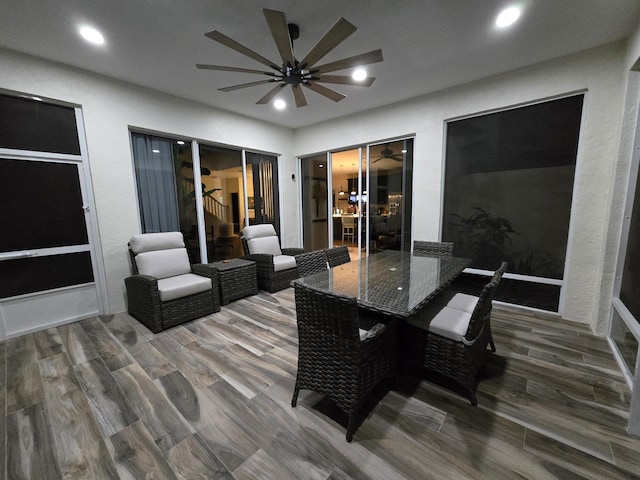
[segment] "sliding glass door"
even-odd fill
[[[348,247],[354,258],[362,253],[371,254],[388,249],[409,251],[411,247],[411,202],[413,159],[413,139],[409,138],[324,154],[301,159],[302,186],[301,190],[303,218],[303,247],[308,250],[343,245]]]
[[[246,225],[257,223],[272,223],[278,232],[280,227],[277,164],[276,156],[255,153],[192,141],[133,132],[131,136],[141,222],[143,233],[174,231],[182,232],[191,263],[210,262],[244,255],[239,234]],[[242,167],[245,156],[246,169]]]

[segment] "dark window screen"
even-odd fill
[[[495,270],[504,259],[509,263],[508,272],[531,276],[556,279],[563,279],[569,227],[574,177],[583,100],[583,94],[448,123],[446,145],[446,162],[443,223],[443,241],[452,241],[455,245],[455,255],[473,258],[471,267],[486,270]],[[527,289],[522,289],[522,298],[512,302],[526,305],[540,302],[528,298]]]
[[[73,164],[19,160],[0,158],[0,223],[3,233],[0,237],[0,252],[88,244],[88,239],[77,165]]]
[[[640,322],[640,194],[637,189],[640,185],[640,174],[636,186],[636,191],[632,210],[628,240],[620,292],[620,298],[625,305],[638,322]]]
[[[90,252],[79,252],[67,254],[11,260],[6,260],[1,263],[2,273],[0,277],[0,299],[24,294],[80,284],[94,282]]]
[[[0,148],[5,148],[79,155],[80,149],[74,108],[56,105],[30,99],[9,96],[0,94]]]

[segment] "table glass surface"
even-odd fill
[[[360,307],[382,313],[400,317],[407,317],[411,315],[446,286],[469,265],[471,259],[448,256],[414,256],[410,253],[388,250],[295,280],[293,282],[310,286],[334,294],[356,297]]]

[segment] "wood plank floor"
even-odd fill
[[[94,479],[386,479],[640,479],[640,440],[625,433],[630,393],[605,340],[591,335],[585,327],[550,317],[534,316],[508,309],[494,309],[492,322],[497,348],[484,370],[478,392],[479,407],[472,407],[466,399],[423,378],[403,377],[397,390],[386,394],[373,406],[349,445],[345,440],[346,418],[324,396],[302,390],[296,409],[290,406],[297,364],[297,343],[293,291],[289,289],[273,295],[265,293],[232,303],[218,313],[156,335],[125,314],[95,318],[9,340],[0,344],[0,478],[14,479],[83,478]]]

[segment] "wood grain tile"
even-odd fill
[[[208,398],[204,392],[193,387],[183,375],[178,372],[174,372],[159,379],[156,383],[165,396],[169,398],[181,414],[206,442],[210,449],[231,472],[254,454],[258,448],[254,442],[221,408]]]
[[[124,367],[133,363],[133,359],[122,344],[113,336],[105,326],[98,318],[96,317],[79,322],[87,335],[91,340],[100,356],[111,371]]]
[[[64,478],[114,478],[117,474],[110,453],[107,449],[102,435],[92,415],[87,399],[78,383],[67,355],[63,353],[40,360],[44,391],[46,399],[46,413],[55,439],[54,446],[61,472]]]
[[[165,454],[168,462],[176,473],[179,479],[190,480],[233,480],[234,478],[201,438],[196,434],[187,438],[171,449]],[[265,475],[263,470],[260,475]]]
[[[36,350],[33,334],[29,334],[9,340],[6,343],[6,389],[7,415],[30,405],[42,403],[44,399],[42,389],[42,385],[37,360],[38,356]]]
[[[187,426],[183,419],[176,411],[168,399],[161,393],[139,365],[135,364],[120,369],[112,373],[120,388],[124,393],[129,404],[145,425],[159,449],[164,452],[180,442],[193,433]]]
[[[290,405],[297,364],[297,331],[293,289],[270,294],[265,292],[232,303],[216,313],[155,335],[125,313],[86,320],[0,343],[0,413],[0,458],[0,478],[6,463],[8,478],[126,478],[240,478],[385,479],[429,478],[518,479],[636,478],[640,473],[640,440],[626,433],[630,393],[605,341],[590,334],[588,327],[553,316],[494,306],[492,325],[497,348],[479,374],[478,407],[456,392],[445,388],[429,377],[404,373],[397,389],[369,402],[352,443],[345,442],[346,416],[322,394],[303,389],[296,408]],[[6,428],[6,448],[1,444]]]
[[[54,442],[52,432],[49,428],[44,406],[41,402],[24,408],[7,416],[7,478],[28,480],[35,479],[61,479],[62,475],[53,448]]]
[[[138,417],[127,402],[126,398],[101,358],[97,358],[75,366],[76,374],[86,396],[90,407],[103,436],[108,437],[116,433],[125,427],[138,420]]]
[[[135,480],[140,479],[162,479],[172,480],[178,478],[157,447],[152,436],[141,421],[137,421],[110,437],[115,462],[119,478]]]
[[[6,476],[7,457],[6,453],[7,439],[7,431],[6,404],[7,399],[6,388],[6,357],[5,353],[6,349],[6,345],[3,341],[0,345],[0,478],[5,478]]]
[[[99,356],[96,348],[78,322],[57,327],[61,340],[70,359],[73,365],[82,363]]]

